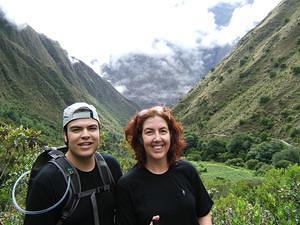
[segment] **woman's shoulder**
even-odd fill
[[[174,168],[178,169],[189,170],[193,170],[195,169],[194,165],[190,162],[186,160],[180,159],[181,160],[177,160],[174,164]]]
[[[182,173],[188,176],[196,176],[198,174],[196,169],[194,165],[190,162],[189,161],[180,159],[181,160],[179,160],[175,162],[173,167],[174,167],[175,174],[177,172]]]

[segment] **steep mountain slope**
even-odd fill
[[[247,131],[262,135],[279,138],[300,144],[300,0],[286,0],[273,10],[260,24],[241,39],[231,54],[206,75],[204,79],[200,82],[182,98],[174,108],[175,112],[187,129],[192,130],[202,135],[229,135],[236,132]]]
[[[1,17],[0,22],[0,109],[1,121],[9,121],[18,124],[31,125],[44,124],[55,129],[60,129],[62,111],[65,106],[76,101],[87,101],[95,105],[98,109],[103,121],[105,129],[121,132],[121,127],[134,112],[138,110],[138,106],[128,100],[114,89],[111,84],[104,80],[99,76],[90,68],[81,61],[73,59],[71,63],[66,52],[60,47],[59,43],[51,40],[45,36],[36,32],[30,27],[20,30]]]

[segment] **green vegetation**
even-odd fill
[[[16,128],[8,125],[0,125],[0,137],[2,141],[0,143],[0,211],[0,221],[3,220],[4,224],[7,225],[12,221],[14,221],[14,224],[20,224],[22,217],[20,214],[16,213],[11,204],[11,189],[14,182],[21,173],[31,168],[32,158],[35,158],[39,150],[44,143],[39,139],[40,133],[33,130],[25,128],[21,126]]]
[[[236,133],[230,137],[215,137],[206,139],[200,138],[193,132],[186,132],[185,135],[187,142],[187,147],[185,153],[186,158],[193,161],[200,161],[198,160],[209,161],[222,162],[230,166],[236,166],[256,170],[256,173],[263,173],[265,169],[272,167],[283,168],[293,164],[300,164],[300,147],[294,146],[280,139],[269,138],[262,135],[260,136],[256,136],[250,133]],[[283,162],[280,160],[286,160]]]
[[[206,168],[206,172],[199,172],[201,177],[202,178],[207,182],[215,179],[219,180],[235,182],[247,180],[258,179],[254,174],[254,172],[250,170],[242,168],[236,167],[228,166],[222,163],[214,162],[207,162],[203,161],[205,162],[193,162],[193,163],[196,167],[197,168]]]
[[[254,225],[272,225],[276,224],[287,225],[291,225],[298,224],[300,220],[300,166],[293,166],[286,169],[274,169],[270,170],[262,177],[260,182],[254,180],[250,181],[231,182],[227,182],[223,185],[216,185],[208,182],[210,191],[214,195],[213,199],[215,204],[212,212],[214,224],[219,225],[223,224],[228,225],[245,225],[249,224]],[[227,187],[227,191],[222,190]]]
[[[257,176],[250,170],[227,166],[221,163],[207,162],[193,162],[197,169],[202,171],[200,175],[214,201],[214,206],[212,211],[213,219],[215,225],[245,225],[249,224],[254,225],[272,225],[276,224],[291,225],[298,224],[300,217],[300,165],[289,166],[285,169],[270,169],[262,176]]]

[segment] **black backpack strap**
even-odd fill
[[[53,158],[49,162],[55,164],[62,173],[66,182],[69,176],[71,177],[71,187],[69,197],[66,204],[62,210],[62,214],[57,224],[58,225],[62,225],[67,218],[74,212],[78,204],[80,199],[85,197],[90,196],[91,201],[93,209],[94,223],[96,225],[100,225],[98,211],[98,207],[96,199],[96,194],[101,193],[107,191],[112,191],[112,188],[115,183],[114,179],[110,170],[103,156],[99,153],[95,153],[96,164],[98,168],[99,173],[103,183],[104,184],[93,189],[88,190],[81,192],[81,184],[79,175],[77,171],[70,162],[66,159],[64,155],[65,151],[60,149],[52,148],[48,153]]]
[[[63,153],[63,157],[59,156],[55,158],[55,157],[51,160],[48,162],[52,163],[57,166],[57,168],[61,171],[63,175],[66,182],[69,176],[71,177],[71,187],[69,197],[67,201],[67,202],[63,208],[61,216],[57,224],[57,225],[61,225],[75,210],[79,202],[79,198],[77,198],[79,192],[80,194],[81,190],[81,184],[79,175],[77,171],[73,166],[64,156],[64,154]]]
[[[103,183],[105,185],[114,185],[115,183],[114,179],[110,170],[105,160],[101,154],[97,152],[95,154],[96,159],[96,163],[98,167],[99,172]]]
[[[91,196],[91,201],[93,209],[94,223],[94,225],[100,225],[98,210],[98,207],[96,199],[96,192],[93,192]]]

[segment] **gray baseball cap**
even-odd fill
[[[63,116],[63,128],[70,122],[76,119],[91,118],[96,119],[100,126],[100,121],[95,107],[84,102],[78,102],[71,105],[64,109]]]

